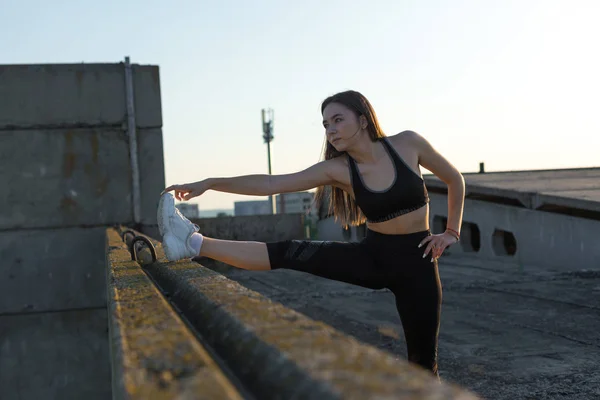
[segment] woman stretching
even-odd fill
[[[346,91],[327,98],[321,107],[327,143],[323,161],[297,173],[281,175],[252,175],[227,178],[210,178],[194,183],[170,186],[163,191],[158,208],[158,222],[167,259],[173,261],[201,256],[207,257],[247,270],[291,269],[372,289],[389,288],[393,293],[405,335],[409,361],[426,369],[438,376],[437,351],[442,293],[437,260],[446,248],[459,240],[464,201],[464,179],[457,169],[442,156],[418,133],[407,131],[388,137],[383,133],[371,104],[361,93]],[[174,206],[174,199],[189,200],[209,190],[248,195],[268,196],[273,194],[317,189],[315,201],[318,208],[325,199],[324,186],[330,186],[329,211],[345,226],[367,223],[366,237],[358,243],[344,242],[292,240],[265,243],[249,241],[231,241],[205,237],[198,232],[199,228],[180,214]],[[448,224],[445,233],[431,234],[429,227],[429,196],[418,166],[426,167],[448,185]]]

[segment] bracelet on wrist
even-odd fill
[[[455,237],[458,242],[460,239],[460,233],[450,228],[448,228],[447,227],[446,232],[450,233],[453,237]]]

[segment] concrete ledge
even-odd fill
[[[131,261],[131,256],[116,229],[108,228],[106,232],[108,304],[113,393],[113,399],[242,399],[238,391],[173,310],[141,268],[136,262]]]
[[[217,273],[193,262],[167,263],[161,247],[157,245],[159,261],[147,266],[147,270],[164,290],[168,291],[171,299],[242,382],[257,398],[266,399],[274,398],[359,399],[371,398],[384,399],[437,399],[470,400],[477,397],[452,385],[440,383],[428,373],[341,333],[323,323],[312,320],[232,281]]]
[[[597,183],[600,172],[600,168],[578,168],[564,170],[560,169],[541,171],[525,171],[491,172],[483,174],[471,173],[464,173],[466,188],[466,197],[476,199],[482,198],[484,201],[517,205],[531,209],[553,206],[593,212],[600,212],[600,188]],[[447,185],[434,175],[425,175],[427,188],[445,195],[447,191]],[[545,183],[551,178],[553,179],[552,188]]]

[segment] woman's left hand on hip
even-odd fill
[[[427,243],[423,257],[424,258],[431,252],[432,261],[440,257],[445,249],[452,244],[457,242],[457,238],[447,232],[443,232],[445,233],[431,235],[422,240],[418,247],[420,248]]]

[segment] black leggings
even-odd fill
[[[441,282],[439,278],[437,261],[431,262],[431,255],[423,259],[425,247],[417,248],[418,244],[426,237],[431,234],[429,230],[408,234],[388,235],[368,230],[366,237],[358,243],[347,242],[291,240],[267,243],[271,269],[285,268],[308,273],[321,277],[373,289],[389,288],[395,296],[397,309],[402,323],[407,346],[408,360],[438,375],[437,360],[437,350],[442,294]]]

